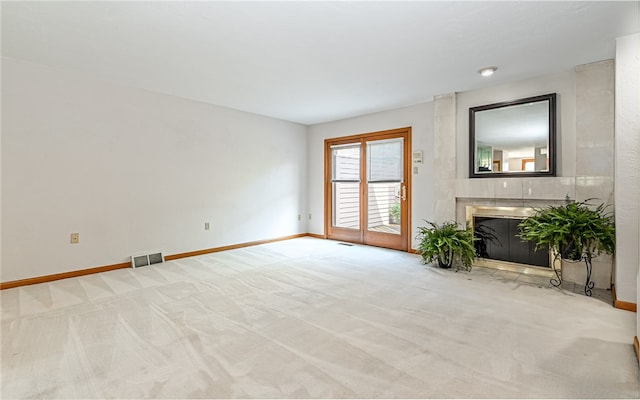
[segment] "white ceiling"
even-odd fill
[[[565,71],[577,65],[614,57],[615,38],[639,31],[638,2],[228,2],[10,2],[2,1],[2,55],[74,71],[136,87],[306,124],[328,121],[429,101],[436,95],[469,90],[530,77]],[[475,71],[491,64],[500,68],[492,78],[481,78]]]

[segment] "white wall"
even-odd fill
[[[640,304],[637,287],[640,287],[640,279],[638,275],[640,260],[640,209],[640,121],[639,117],[640,107],[640,82],[639,78],[640,64],[639,56],[640,48],[640,33],[616,39],[616,58],[615,159],[615,197],[617,241],[616,246],[616,295],[619,300]],[[638,328],[640,338],[640,322]]]
[[[416,227],[421,225],[423,219],[431,219],[433,211],[433,176],[431,172],[433,163],[432,151],[433,143],[433,102],[428,102],[412,106],[333,122],[309,126],[308,156],[309,160],[308,193],[309,211],[312,215],[309,225],[309,233],[324,234],[324,139],[381,131],[405,127],[412,127],[412,151],[423,150],[423,164],[419,168],[418,174],[412,174],[412,205],[410,235],[413,240],[413,249],[416,245],[415,241]]]
[[[307,143],[306,126],[117,85],[10,59],[2,59],[2,268],[0,278],[2,282],[124,262],[132,255],[157,249],[172,254],[307,232],[306,220],[298,221],[297,214],[306,214]],[[70,245],[70,232],[80,232],[80,244]],[[205,221],[211,222],[211,231],[204,231]]]

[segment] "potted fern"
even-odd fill
[[[458,269],[461,265],[466,271],[470,270],[475,256],[474,238],[471,229],[465,228],[460,228],[456,222],[451,221],[438,224],[428,221],[424,221],[430,226],[424,227],[418,227],[419,233],[417,237],[420,241],[417,251],[422,257],[423,263],[428,263],[436,261],[441,268],[450,268],[454,266]]]
[[[401,210],[400,202],[399,201],[395,201],[389,208],[390,219],[390,223],[393,224],[399,224],[400,222]]]
[[[585,294],[590,295],[594,284],[590,279],[592,267],[592,259],[603,253],[613,255],[615,250],[615,230],[613,214],[607,211],[607,206],[603,203],[596,205],[590,204],[591,199],[578,202],[566,197],[565,204],[536,209],[534,215],[524,219],[519,225],[521,231],[519,235],[522,239],[535,242],[536,249],[548,245],[554,255],[553,267],[557,277],[551,283],[558,287],[561,283],[561,278],[555,266],[557,259],[577,261],[584,260],[587,270],[587,281],[585,285]]]

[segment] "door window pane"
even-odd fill
[[[356,229],[360,229],[360,183],[333,182],[333,226],[336,227]]]
[[[332,147],[332,181],[345,181],[360,182],[360,144],[356,145],[352,145]]]
[[[368,186],[368,230],[371,231],[395,234],[400,234],[400,214],[401,210],[400,191],[401,183],[370,183]]]
[[[367,195],[367,230],[395,234],[400,234],[400,217],[402,204],[400,197],[400,193],[403,176],[403,139],[382,140],[367,142]]]
[[[360,229],[360,173],[361,169],[360,160],[360,144],[332,147],[332,209],[333,213],[332,218],[332,225],[335,227],[355,229]]]
[[[398,182],[402,181],[403,175],[403,139],[392,139],[390,140],[383,140],[367,142],[367,178],[368,182],[394,181]]]

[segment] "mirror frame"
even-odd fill
[[[469,178],[475,178],[525,177],[543,177],[556,176],[556,93],[549,94],[525,98],[469,108]],[[548,101],[549,106],[548,137],[548,147],[549,167],[548,171],[528,172],[502,172],[480,173],[475,170],[477,156],[475,134],[475,116],[476,112],[507,107],[517,105],[544,101]]]

